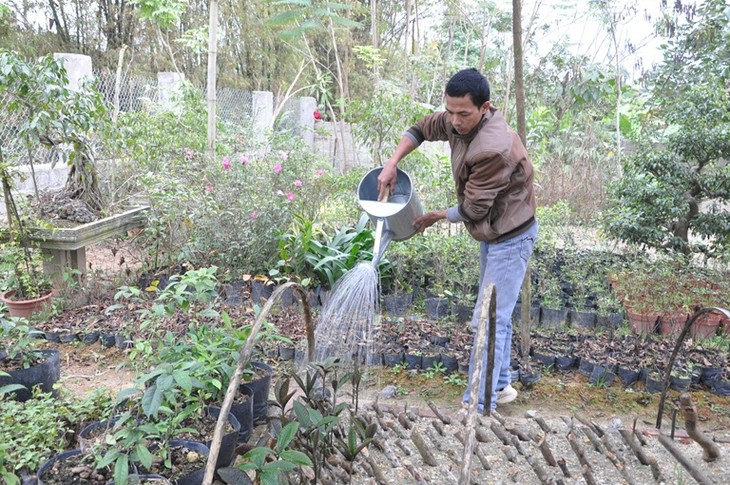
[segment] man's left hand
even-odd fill
[[[446,213],[445,209],[440,211],[433,211],[427,212],[420,216],[414,219],[413,224],[416,227],[418,227],[418,232],[423,233],[425,229],[429,227],[440,220],[446,219]]]

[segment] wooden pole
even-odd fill
[[[470,471],[473,451],[475,444],[475,434],[481,377],[484,370],[482,357],[484,350],[487,328],[487,315],[496,322],[496,298],[494,285],[490,284],[483,289],[482,298],[474,347],[474,366],[469,384],[470,396],[466,424],[466,433],[462,465],[459,480],[459,485],[467,485],[471,483]],[[485,412],[491,407],[491,379],[488,359],[487,368],[487,391],[489,398],[485,403]],[[492,364],[493,368],[493,352],[492,355]]]

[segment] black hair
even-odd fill
[[[468,68],[460,71],[453,75],[445,87],[445,94],[451,97],[463,97],[470,94],[473,103],[479,108],[486,102],[490,100],[490,89],[489,84],[485,77],[474,68]]]

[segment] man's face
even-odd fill
[[[445,100],[446,111],[448,112],[450,120],[454,128],[459,134],[464,135],[472,131],[480,121],[483,115],[489,108],[490,104],[487,100],[482,106],[478,107],[473,103],[471,95],[467,95],[463,97],[453,97],[446,95]]]

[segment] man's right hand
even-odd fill
[[[378,201],[381,201],[384,197],[386,193],[391,193],[395,184],[397,176],[397,168],[396,164],[389,161],[384,166],[378,177],[378,189],[379,193],[378,197]]]

